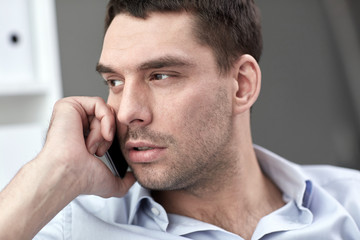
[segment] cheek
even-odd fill
[[[231,101],[228,97],[226,90],[220,88],[205,96],[195,98],[193,102],[189,106],[184,117],[184,126],[187,130],[196,139],[202,139],[202,141],[212,141],[209,139],[215,138],[219,136],[224,132],[226,132],[230,126],[231,118]]]
[[[224,89],[219,89],[211,90],[207,89],[206,94],[203,93],[206,91],[188,92],[184,94],[178,94],[170,101],[159,104],[156,106],[161,106],[158,110],[159,115],[155,114],[153,115],[158,117],[161,123],[161,128],[167,131],[171,131],[174,136],[195,140],[200,137],[204,137],[211,132],[220,124],[227,118],[231,112],[231,107],[229,103],[230,102]]]
[[[159,98],[154,106],[154,123],[160,122],[160,128],[168,130],[176,134],[184,130],[184,127],[188,126],[194,119],[199,112],[199,106],[204,106],[203,97],[199,94],[189,91],[184,91],[184,92],[171,95],[163,98]]]

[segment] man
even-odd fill
[[[108,8],[103,49],[97,69],[109,86],[108,104],[99,98],[76,97],[60,100],[55,106],[45,145],[40,154],[23,168],[0,195],[1,216],[0,239],[30,239],[45,226],[35,238],[43,239],[247,239],[359,239],[360,214],[359,191],[360,176],[357,171],[328,167],[303,167],[293,164],[266,150],[252,145],[250,126],[250,110],[260,91],[261,73],[257,62],[261,52],[260,28],[256,8],[252,1],[133,1],[121,1],[111,0]],[[113,176],[110,171],[94,154],[101,157],[107,151],[114,137],[119,137],[121,149],[132,171],[122,179]]]

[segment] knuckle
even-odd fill
[[[94,96],[96,97],[93,97],[94,101],[102,104],[106,104],[104,99],[98,96]]]
[[[54,108],[58,108],[61,104],[62,105],[65,100],[66,99],[60,99],[56,101],[54,105]]]
[[[67,104],[73,104],[74,101],[72,97],[65,97],[67,98],[62,98],[57,100],[54,105],[54,108],[59,108]]]

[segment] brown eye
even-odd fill
[[[171,76],[167,74],[154,74],[152,78],[154,80],[163,80]]]
[[[106,80],[107,85],[110,87],[116,87],[124,84],[125,83],[121,80]]]

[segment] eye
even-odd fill
[[[110,88],[120,86],[124,84],[124,81],[122,80],[116,80],[108,79],[110,80],[105,80],[106,86],[107,84]]]
[[[166,74],[153,74],[151,78],[151,80],[162,80],[166,79],[170,77],[170,75]]]

